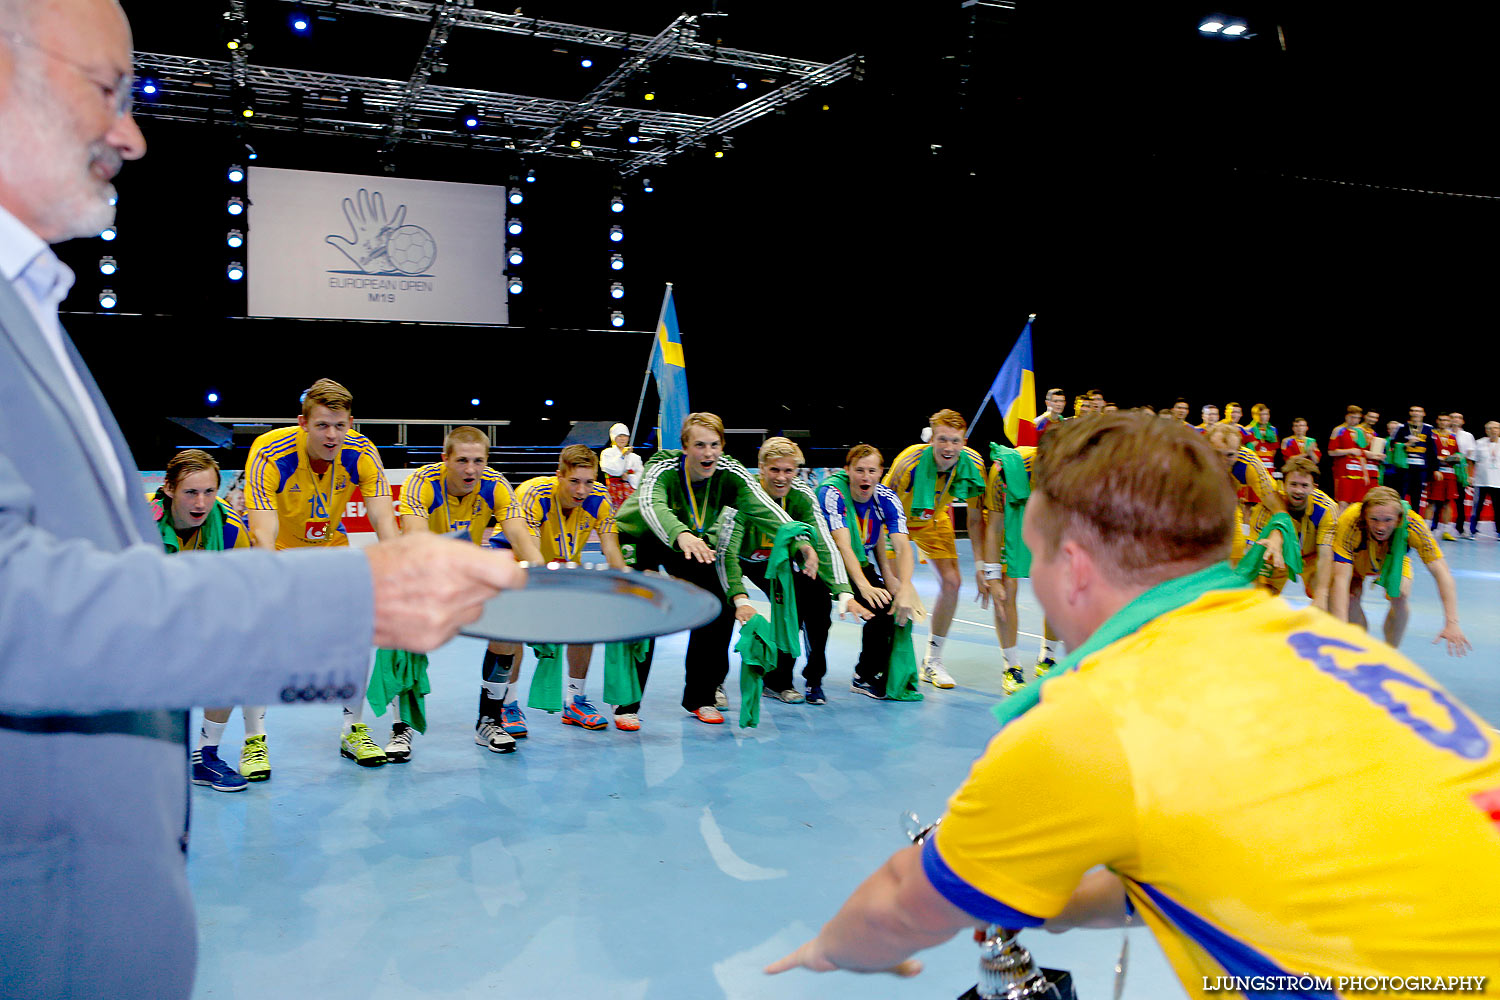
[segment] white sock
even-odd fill
[[[204,717],[200,731],[197,749],[201,750],[206,747],[219,747],[226,724],[213,722]]]
[[[586,679],[569,676],[567,680],[567,695],[569,700],[582,697],[584,693],[584,686]]]
[[[390,703],[390,707],[392,714],[392,722],[402,722],[404,721],[401,715],[399,700],[393,699]]]
[[[1049,639],[1044,635],[1040,642],[1039,651],[1038,655],[1040,660],[1055,659],[1055,643],[1059,640]]]
[[[510,690],[512,685],[508,682],[503,682],[483,681],[482,687],[486,693],[491,699],[504,703],[509,699]]]
[[[941,659],[943,646],[946,640],[946,636],[941,636],[933,634],[929,636],[928,652],[930,657],[934,659]]]
[[[362,722],[363,708],[363,699],[359,699],[343,704],[343,733],[347,734],[352,732],[352,726]]]
[[[267,707],[266,705],[257,706],[241,706],[244,728],[246,738],[259,735],[263,736],[266,733],[264,723]]]
[[[1003,651],[1005,663],[1007,667],[1019,667],[1018,655],[1016,646],[1012,646],[1004,649]]]

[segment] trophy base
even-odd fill
[[[1062,970],[1048,969],[1044,968],[1039,971],[1055,989],[1056,1000],[1078,1000],[1076,992],[1069,972]],[[958,1000],[983,1000],[976,985],[961,996]]]

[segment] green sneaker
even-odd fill
[[[360,765],[366,767],[378,767],[387,763],[388,759],[382,749],[370,738],[368,727],[360,722],[352,725],[350,732],[342,736],[340,754],[344,757],[354,760]]]
[[[271,775],[265,734],[245,737],[242,747],[239,772],[247,781],[264,781],[269,779]]]
[[[1034,668],[1036,680],[1039,680],[1046,676],[1056,665],[1055,660],[1049,657],[1038,660]]]

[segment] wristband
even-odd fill
[[[1004,572],[1004,564],[987,562],[983,564],[984,575],[986,580],[1002,579]]]
[[[734,604],[736,608],[752,606],[752,603],[747,596],[738,596],[733,599]]]

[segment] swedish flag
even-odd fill
[[[660,447],[676,447],[679,432],[685,418],[691,411],[688,399],[688,391],[682,342],[672,295],[672,286],[668,284],[656,332],[656,337],[649,368],[656,381],[660,403],[658,425],[661,431]]]

